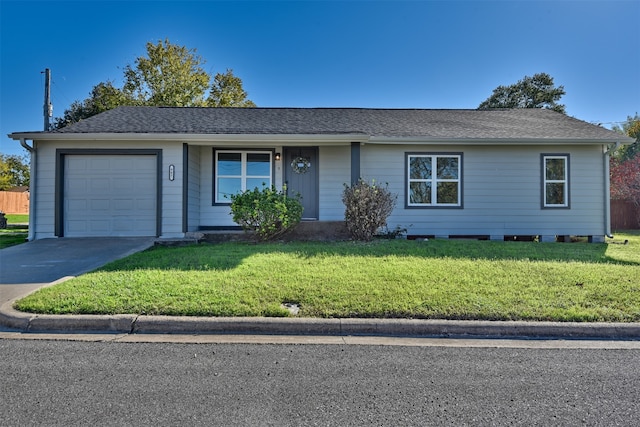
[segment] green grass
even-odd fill
[[[629,239],[629,244],[546,243],[434,240],[424,242],[400,240],[381,240],[368,243],[283,243],[261,244],[231,243],[174,248],[158,247],[110,264],[96,271],[56,286],[43,289],[16,303],[16,309],[44,313],[119,313],[216,316],[288,316],[289,312],[280,305],[287,302],[300,304],[300,317],[351,317],[584,321],[640,321],[640,232],[616,235],[616,243]]]
[[[7,214],[5,215],[8,221],[8,224],[28,224],[29,220],[29,215],[27,214]]]
[[[28,227],[29,215],[7,214],[5,215],[8,225],[6,229],[0,229],[0,249],[11,246],[23,243],[25,242],[28,235]]]

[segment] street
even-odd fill
[[[3,426],[43,425],[87,426],[118,425],[242,425],[329,426],[470,425],[637,425],[640,411],[640,349],[503,348],[377,345],[264,344],[88,342],[0,339],[0,419]]]

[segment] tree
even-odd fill
[[[29,186],[30,178],[30,173],[28,161],[25,157],[17,155],[6,155],[0,154],[0,192],[17,186]]]
[[[631,201],[636,208],[637,221],[640,221],[640,156],[637,155],[629,159],[623,161],[611,157],[610,177],[611,200],[624,200]]]
[[[232,69],[227,69],[226,73],[222,74],[218,73],[215,77],[211,88],[210,95],[207,101],[207,105],[213,107],[255,107],[256,105],[251,101],[247,99],[248,93],[243,89],[241,79],[233,75]]]
[[[538,73],[531,77],[527,76],[520,80],[516,83],[509,86],[499,86],[493,90],[492,95],[479,105],[479,109],[500,108],[544,108],[553,110],[562,113],[566,115],[565,106],[557,103],[565,93],[563,86],[555,87],[551,75],[544,73]]]
[[[121,90],[115,87],[110,81],[104,83],[100,83],[93,87],[89,97],[83,101],[74,101],[69,108],[65,111],[63,116],[55,119],[53,128],[58,129],[81,120],[114,108],[118,106],[129,105],[137,105],[132,97],[128,96]]]
[[[612,130],[616,131],[636,139],[636,142],[629,145],[621,146],[613,156],[622,161],[630,159],[637,156],[640,151],[640,117],[637,112],[634,117],[628,116],[626,121],[620,126],[613,126]]]
[[[231,68],[223,74],[217,74],[210,87],[211,76],[201,67],[206,62],[196,54],[196,50],[172,44],[166,39],[155,44],[150,42],[146,44],[147,56],[138,57],[133,64],[126,65],[124,69],[124,82],[122,88],[118,88],[110,82],[100,83],[93,88],[88,98],[83,101],[76,101],[65,111],[63,116],[55,120],[54,127],[58,129],[115,107],[125,105],[155,106],[197,107],[208,106],[255,107],[254,103],[247,99],[247,94],[242,87],[242,80],[233,75]]]
[[[127,65],[124,70],[125,81],[123,91],[141,105],[182,107],[187,106],[205,106],[205,93],[209,86],[210,76],[200,67],[205,61],[196,54],[196,50],[171,44],[167,39],[154,44],[149,42],[146,46],[148,57],[138,57],[135,62],[135,66]]]

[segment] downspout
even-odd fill
[[[613,148],[605,145],[604,158],[604,167],[605,189],[604,199],[605,201],[605,233],[606,237],[610,238],[614,237],[611,232],[611,217],[610,194],[610,152],[615,151],[619,148],[621,144],[620,142],[616,142]]]
[[[36,217],[35,213],[36,201],[36,179],[36,159],[37,159],[35,146],[35,142],[33,142],[33,146],[29,146],[24,138],[20,138],[20,143],[30,154],[30,174],[29,197],[29,220],[28,235],[27,239],[31,241],[35,239],[35,231]]]

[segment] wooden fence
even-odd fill
[[[617,230],[640,229],[640,215],[639,208],[635,206],[633,202],[620,200],[611,200],[611,226],[612,230]]]
[[[0,211],[10,214],[29,214],[29,193],[23,192],[18,192],[0,191]]]

